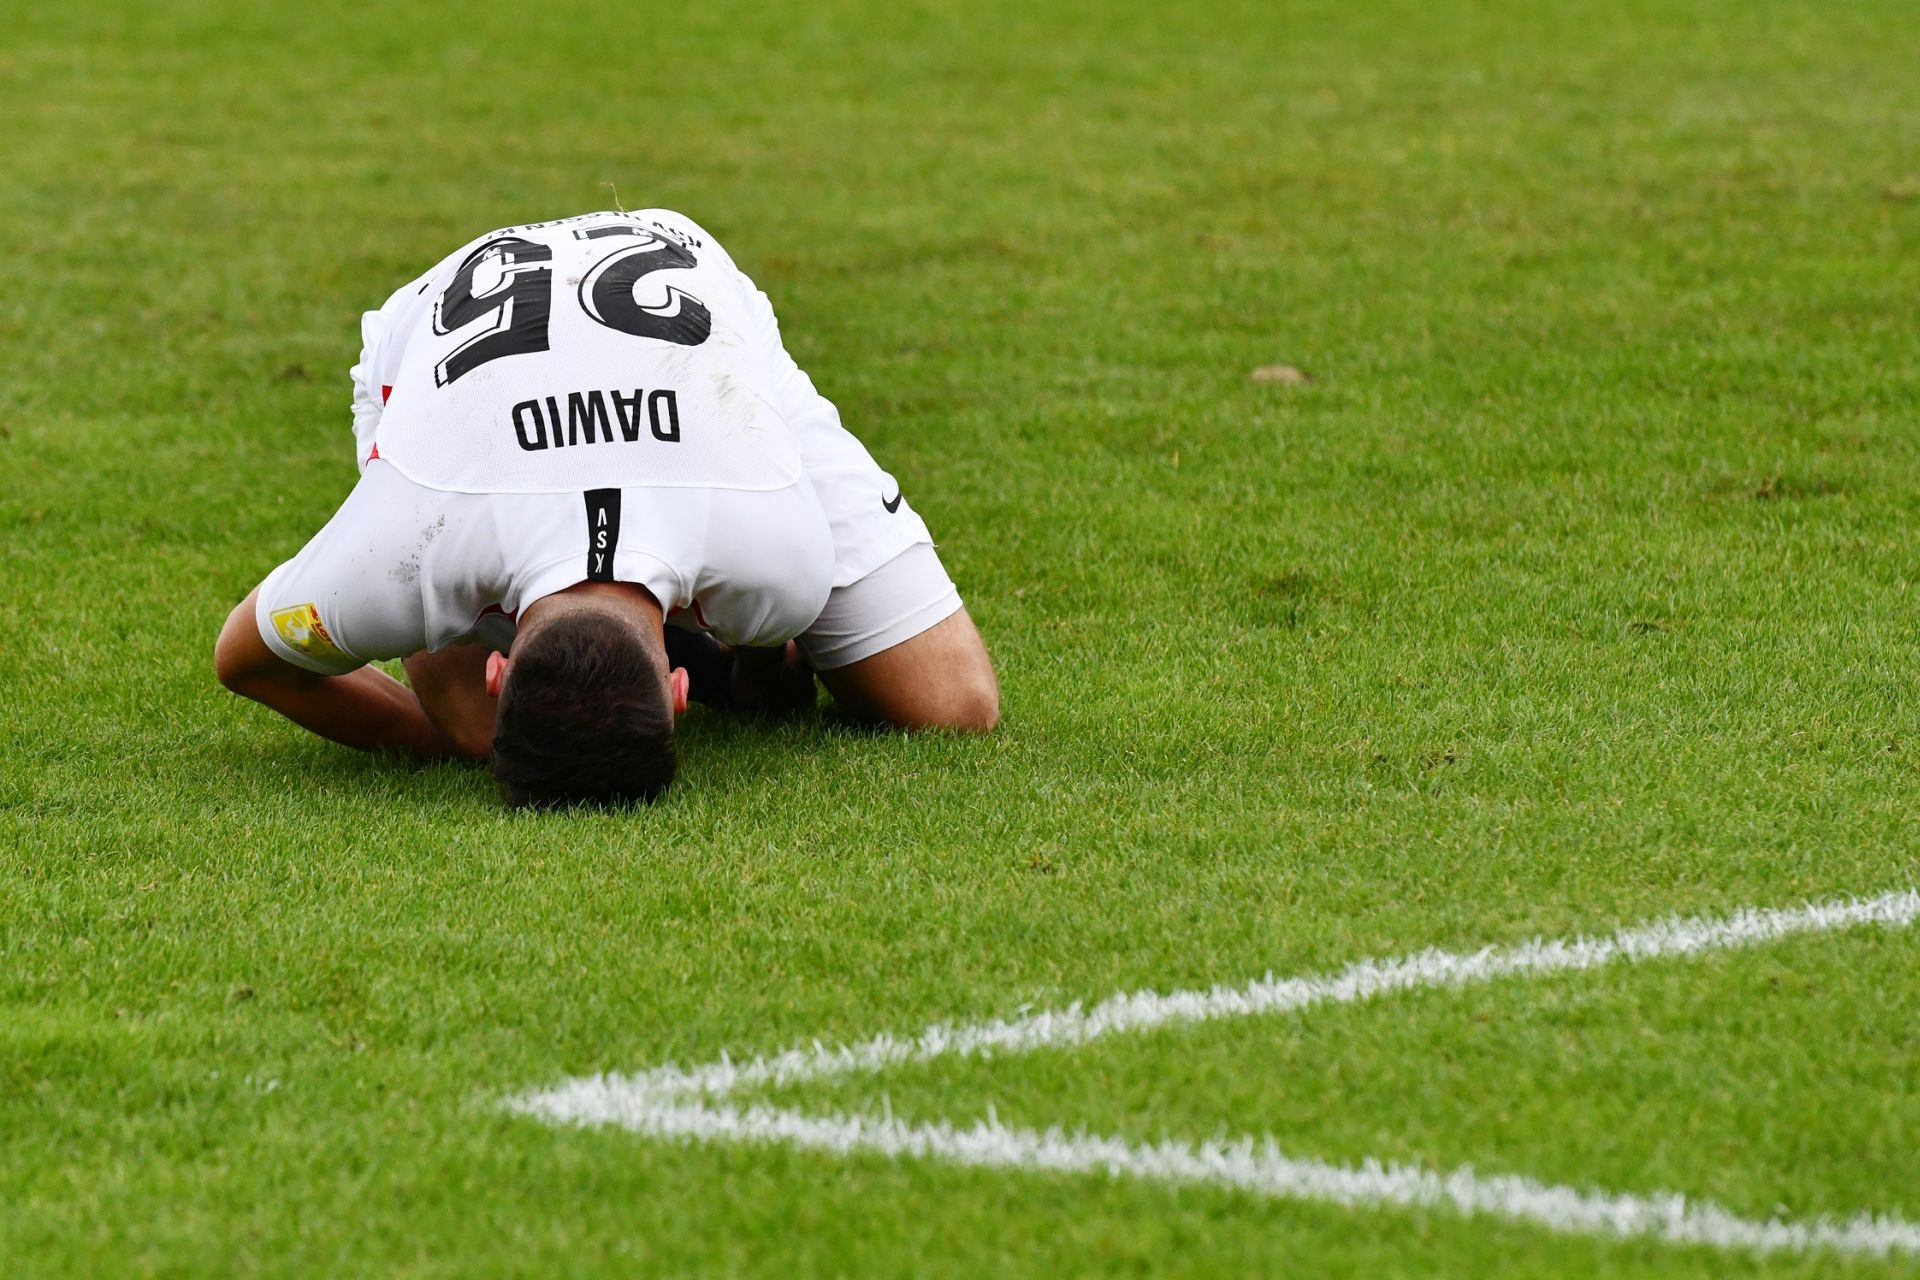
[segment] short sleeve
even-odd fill
[[[413,314],[424,307],[423,294],[431,279],[432,272],[417,278],[393,293],[380,309],[363,313],[361,320],[361,351],[359,359],[349,372],[353,390],[352,406],[356,461],[362,472],[374,451],[378,428],[391,386],[392,369],[396,362],[395,338],[404,338],[407,325],[418,318]]]
[[[333,615],[331,623],[323,613],[321,600],[297,600],[301,594],[327,594],[308,590],[296,560],[279,565],[261,585],[255,600],[255,621],[262,639],[276,655],[298,667],[324,675],[343,675],[365,664],[363,660],[345,650],[334,636],[339,627],[338,602],[330,598],[326,602],[326,612]]]
[[[841,424],[836,406],[817,391],[811,379],[784,348],[778,323],[770,299],[745,273],[738,273],[738,282],[752,317],[754,332],[772,379],[776,405],[787,420],[801,434],[803,450],[806,444],[805,426],[811,419],[828,419],[836,429]]]
[[[419,563],[403,555],[420,528],[436,515],[426,508],[435,494],[410,485],[385,465],[369,469],[330,521],[294,557],[274,570],[260,586],[256,600],[256,624],[264,642],[279,656],[296,666],[325,675],[344,674],[373,659],[403,657],[429,646]]]
[[[784,490],[766,492],[716,491],[712,498],[703,569],[695,587],[694,607],[700,624],[728,644],[763,647],[781,644],[805,632],[824,608],[835,576],[832,531],[809,482],[803,481]]]
[[[363,470],[373,450],[384,401],[378,367],[379,340],[385,329],[382,312],[370,311],[362,315],[362,351],[359,361],[349,370],[353,388],[352,408],[356,463]]]

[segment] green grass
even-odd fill
[[[0,226],[0,1152],[0,1253],[20,1274],[1561,1274],[1893,1273],[1896,1265],[1594,1242],[1441,1213],[1347,1212],[1211,1192],[555,1131],[498,1113],[499,1097],[573,1073],[694,1062],[1106,994],[1333,967],[1361,957],[1902,886],[1916,880],[1915,578],[1920,576],[1920,95],[1909,6],[1895,3],[1257,4],[680,6],[468,4],[452,10],[104,1],[16,13],[0,52]],[[225,610],[321,524],[352,483],[345,405],[360,310],[479,230],[611,205],[681,207],[716,233],[779,306],[789,346],[925,512],[1002,669],[1007,724],[984,742],[866,736],[821,719],[772,731],[691,716],[672,800],[634,817],[508,815],[480,772],[352,756],[219,691],[209,649]],[[1143,1138],[1271,1131],[1298,1156],[1400,1158],[1619,1188],[1710,1194],[1743,1213],[1919,1213],[1915,940],[1865,936],[1199,1030],[884,1080],[902,1114],[1060,1123]],[[872,1087],[802,1091],[810,1105],[868,1106]],[[1311,384],[1254,384],[1250,369],[1284,361]]]

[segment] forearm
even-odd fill
[[[215,673],[222,684],[231,691],[266,706],[307,729],[337,743],[364,750],[395,749],[426,758],[440,758],[458,754],[455,743],[432,724],[414,692],[376,668],[367,665],[343,675],[325,676],[291,664],[270,651],[254,624],[257,590],[231,612],[215,646]]]
[[[734,647],[732,651],[731,694],[732,704],[736,709],[777,716],[795,713],[811,707],[815,701],[814,675],[797,646],[790,643],[773,648]]]
[[[669,666],[688,670],[693,700],[718,709],[783,715],[812,705],[814,698],[813,676],[795,645],[785,645],[769,648],[728,647],[707,634],[670,626],[664,630]]]
[[[729,709],[733,703],[731,683],[734,660],[732,651],[709,634],[668,625],[664,630],[664,642],[669,668],[684,668],[689,674],[691,700],[718,709]]]
[[[282,674],[231,683],[232,690],[273,710],[320,736],[349,747],[365,750],[401,750],[423,758],[436,759],[461,755],[455,743],[431,722],[412,690],[370,665],[344,675]]]

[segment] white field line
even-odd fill
[[[613,1125],[655,1136],[722,1142],[778,1143],[829,1153],[934,1158],[975,1166],[1108,1174],[1237,1188],[1254,1194],[1350,1206],[1452,1207],[1464,1213],[1495,1215],[1569,1233],[1643,1237],[1761,1252],[1823,1248],[1846,1253],[1920,1253],[1920,1226],[1892,1217],[1762,1221],[1741,1218],[1721,1206],[1668,1193],[1641,1196],[1550,1185],[1511,1175],[1479,1175],[1466,1166],[1445,1174],[1370,1161],[1350,1167],[1284,1156],[1270,1140],[1140,1145],[1117,1138],[1009,1129],[992,1122],[960,1130],[945,1122],[915,1126],[889,1117],[814,1116],[762,1106],[740,1109],[723,1101],[733,1091],[879,1071],[947,1056],[988,1057],[1083,1045],[1106,1036],[1225,1018],[1290,1012],[1427,988],[1453,988],[1515,976],[1536,977],[1759,944],[1783,938],[1870,926],[1907,927],[1920,918],[1920,891],[1906,890],[1862,900],[1832,901],[1785,909],[1746,909],[1724,917],[1677,917],[1603,937],[1542,940],[1469,952],[1426,951],[1395,959],[1361,961],[1332,974],[1286,979],[1265,978],[1237,988],[1123,994],[1102,1002],[970,1025],[938,1024],[909,1039],[883,1035],[852,1046],[804,1048],[738,1063],[726,1059],[687,1070],[669,1066],[638,1074],[582,1077],[507,1100],[508,1109],[562,1124]]]
[[[1227,1142],[1134,1144],[1119,1138],[1007,1128],[990,1121],[962,1129],[945,1122],[914,1125],[886,1116],[817,1116],[772,1108],[609,1098],[612,1107],[583,1109],[552,1092],[519,1100],[514,1108],[558,1123],[611,1124],[650,1136],[716,1143],[778,1144],[827,1154],[937,1159],[966,1166],[1121,1177],[1228,1188],[1260,1196],[1348,1207],[1440,1208],[1513,1220],[1565,1234],[1642,1238],[1763,1254],[1823,1249],[1845,1254],[1920,1254],[1920,1226],[1889,1217],[1767,1221],[1742,1218],[1715,1203],[1664,1192],[1643,1196],[1550,1185],[1514,1175],[1482,1175],[1465,1166],[1446,1173],[1371,1161],[1352,1167],[1286,1156],[1268,1139]]]
[[[603,1098],[634,1096],[665,1100],[704,1095],[717,1098],[737,1091],[881,1071],[944,1057],[989,1057],[1079,1046],[1108,1036],[1219,1019],[1294,1012],[1317,1006],[1364,1002],[1387,994],[1439,987],[1461,987],[1507,977],[1534,977],[1754,945],[1783,938],[1875,925],[1904,927],[1920,918],[1920,891],[1904,890],[1862,900],[1830,901],[1783,909],[1747,908],[1725,917],[1675,917],[1598,938],[1535,939],[1509,948],[1489,946],[1474,952],[1425,951],[1398,958],[1362,960],[1331,974],[1281,979],[1269,975],[1244,986],[1119,994],[1086,1009],[1080,1005],[969,1025],[937,1024],[908,1039],[886,1034],[849,1046],[799,1048],[738,1063],[726,1058],[688,1070],[669,1065],[629,1076],[594,1076],[563,1083],[551,1092]]]

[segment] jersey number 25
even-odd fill
[[[509,235],[478,246],[463,263],[434,307],[433,324],[436,335],[449,335],[485,321],[485,329],[462,342],[435,366],[435,385],[446,386],[489,361],[513,355],[548,351],[552,298],[552,249],[548,245]],[[688,248],[636,227],[610,226],[575,232],[586,240],[614,236],[644,236],[645,243],[624,247],[600,260],[579,279],[578,302],[585,314],[602,326],[633,335],[692,347],[704,343],[712,329],[711,313],[704,303],[672,285],[665,286],[665,302],[651,307],[635,301],[635,287],[642,278],[659,270],[695,268],[697,261]],[[499,277],[490,290],[475,294],[476,276],[484,267]]]

